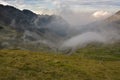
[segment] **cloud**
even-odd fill
[[[54,13],[54,11],[57,12],[64,12],[64,11],[68,12],[71,11],[69,12],[74,11],[89,11],[87,12],[91,11],[102,10],[112,11],[116,11],[120,9],[120,1],[118,0],[0,0],[0,3],[5,4],[9,4],[16,7],[20,9],[22,9],[26,8],[36,12],[41,12],[41,10],[45,9],[45,12],[53,11]],[[47,10],[49,11],[46,11]]]
[[[64,13],[79,12],[93,12],[101,10],[109,12],[115,12],[119,10],[120,8],[120,1],[116,0],[112,1],[114,0],[51,0],[53,4],[57,9],[58,10],[56,11],[61,13],[59,14]]]
[[[97,11],[92,14],[94,18],[95,17],[96,18],[107,17],[111,15],[112,14],[106,11],[104,11],[100,10],[102,11]]]
[[[106,42],[106,40],[105,36],[99,33],[95,32],[86,32],[82,34],[81,34],[71,38],[71,39],[66,40],[63,44],[62,47],[76,47],[85,45],[92,42],[102,42],[102,43]]]
[[[7,5],[9,5],[9,3],[5,2],[1,0],[0,0],[0,4]]]
[[[0,0],[0,2],[3,2],[0,4],[6,3],[6,5],[9,5],[14,6],[20,9],[22,9],[26,7],[27,6],[28,6],[30,5],[26,5],[24,2],[24,0]]]

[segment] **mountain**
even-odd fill
[[[31,11],[26,9],[22,10],[20,10],[12,6],[6,5],[8,6],[5,6],[1,4],[0,7],[0,33],[4,35],[1,35],[1,40],[2,46],[4,41],[6,45],[10,44],[9,45],[17,44],[19,47],[23,45],[24,43],[24,46],[28,44],[31,45],[38,46],[36,45],[42,44],[41,48],[43,45],[46,45],[46,47],[50,46],[50,47],[55,45],[56,46],[58,42],[62,41],[67,35],[68,29],[69,24],[61,17],[56,15],[41,15],[35,14],[35,13]],[[20,43],[20,45],[19,46],[18,44]],[[12,41],[13,43],[10,42]],[[8,33],[5,33],[6,32]],[[3,38],[5,39],[2,39]]]
[[[120,24],[120,11],[117,12],[106,20],[110,21],[109,22]]]
[[[72,48],[77,49],[75,48],[83,47],[87,45],[92,43],[95,44],[99,43],[102,44],[109,44],[113,43],[120,42],[120,11],[118,11],[118,12],[109,17],[105,19],[100,21],[96,21],[92,23],[85,25],[79,26],[73,30],[72,28],[69,39],[67,39],[63,45],[64,46],[68,48]]]
[[[26,29],[33,30],[37,28],[45,28],[56,31],[57,33],[58,28],[60,32],[62,30],[63,32],[63,27],[62,27],[63,25],[65,29],[68,25],[68,24],[62,17],[54,15],[48,16],[50,15],[38,15],[29,10],[24,10],[22,11],[11,6],[6,6],[0,5],[0,21],[6,25],[8,25],[18,30],[21,30],[22,31]],[[60,35],[59,32],[58,35]],[[54,28],[51,28],[52,27]]]
[[[105,29],[106,27],[106,31],[108,28],[108,30],[112,29],[110,30],[118,30],[120,33],[119,29],[120,31],[120,11],[117,12],[111,16],[105,19],[106,20],[98,21],[94,22],[87,25],[84,25],[84,27],[88,27],[89,27],[89,28],[86,29],[90,30],[88,29],[91,28],[94,32],[94,30],[98,29],[96,30],[100,29],[99,30],[102,28]],[[96,28],[95,29],[95,27],[96,27]],[[94,28],[94,29],[93,30],[93,28]]]
[[[96,38],[93,36],[95,33],[98,38],[98,35],[102,41],[113,42],[117,40],[118,42],[120,39],[120,11],[114,14],[108,18],[104,20],[100,21],[98,21],[85,25],[79,27],[75,29],[68,27],[70,26],[68,22],[62,17],[57,15],[39,15],[31,11],[26,9],[22,10],[20,10],[12,6],[6,5],[8,6],[0,5],[0,45],[1,48],[11,48],[12,46],[12,49],[16,48],[34,50],[41,50],[45,49],[50,50],[58,50],[58,48],[68,40],[68,42],[70,38],[74,38],[77,39],[76,37],[78,37],[84,36],[84,39],[80,39],[80,37],[78,40],[78,42],[85,39],[89,36],[91,41],[94,41],[94,38],[96,42]],[[76,42],[76,44],[80,44],[78,43]],[[102,36],[103,39],[101,39]],[[71,39],[73,40],[75,39]],[[71,44],[70,42],[69,44]],[[92,34],[89,34],[90,33]]]

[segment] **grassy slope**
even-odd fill
[[[35,52],[16,50],[0,50],[0,80],[120,80],[120,49],[119,44],[117,45],[113,45],[115,46],[110,45],[110,47],[106,46],[99,47],[89,46],[88,47],[77,50],[74,54],[70,55],[57,54],[41,52]]]

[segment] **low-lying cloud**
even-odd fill
[[[103,43],[106,42],[107,39],[106,38],[104,35],[96,32],[85,32],[87,33],[83,33],[79,35],[75,36],[70,39],[65,41],[62,46],[63,47],[73,47],[84,46],[88,44],[88,43],[95,42],[99,42]]]

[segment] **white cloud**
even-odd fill
[[[95,17],[96,18],[107,17],[111,15],[112,14],[106,11],[104,11],[100,10],[102,11],[97,11],[92,14],[94,18]]]
[[[112,11],[116,12],[117,11],[118,11],[120,7],[119,4],[120,6],[120,1],[118,0],[0,0],[0,3],[3,4],[7,5],[9,4],[16,7],[20,9],[29,9],[36,12],[41,12],[41,8],[43,9],[52,10],[56,13],[57,11],[58,13],[61,12],[59,13],[63,12],[61,13],[65,12],[63,13],[69,12],[67,13],[74,11],[87,11],[87,12],[99,10]]]
[[[8,5],[10,4],[4,1],[0,0],[0,4],[7,5]]]

